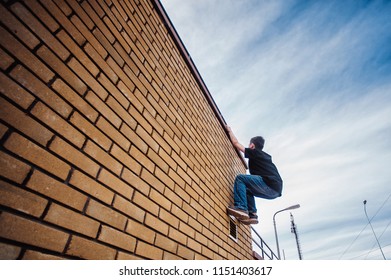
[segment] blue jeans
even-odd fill
[[[255,197],[258,197],[266,199],[273,199],[279,197],[280,195],[278,192],[271,188],[264,182],[262,177],[257,175],[247,175],[241,174],[236,177],[234,184],[234,206],[242,210],[247,211],[251,213],[256,213],[257,211],[255,203]]]

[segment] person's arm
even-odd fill
[[[235,148],[244,153],[245,151],[245,147],[241,144],[239,142],[233,133],[230,127],[227,124],[226,129],[229,134],[229,138],[230,136],[231,141]]]

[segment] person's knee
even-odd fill
[[[239,181],[243,181],[243,179],[244,179],[246,175],[242,174],[238,174],[240,175],[237,175],[235,180]]]

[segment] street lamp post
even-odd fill
[[[279,245],[277,231],[276,223],[275,218],[276,214],[277,214],[284,211],[296,209],[300,207],[300,205],[298,204],[291,206],[287,208],[277,211],[273,216],[273,220],[275,235],[277,250],[278,259],[281,259]]]

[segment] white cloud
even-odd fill
[[[299,203],[303,206],[293,212],[301,234],[304,257],[308,259],[338,259],[347,247],[366,224],[362,202],[366,198],[373,214],[391,193],[391,175],[389,171],[391,160],[391,43],[391,22],[389,18],[391,3],[371,2],[365,5],[357,2],[323,1],[308,2],[294,1],[185,1],[163,0],[163,4],[213,96],[221,112],[241,142],[247,144],[249,139],[257,133],[267,138],[265,150],[271,154],[283,177],[285,186],[283,197],[273,201],[257,200],[262,222],[257,228],[270,246],[274,249],[274,235],[271,218],[275,212],[288,206]],[[366,230],[343,256],[343,258],[379,258],[378,252],[368,254],[373,244],[370,233]],[[290,258],[297,258],[296,245],[290,230],[289,212],[278,215],[278,224],[281,229],[281,242]],[[380,233],[387,228],[391,214],[391,199],[374,219],[374,225]],[[391,226],[381,238],[391,258]]]

